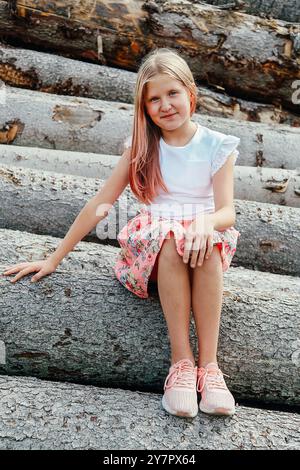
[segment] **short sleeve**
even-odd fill
[[[218,148],[213,158],[212,163],[212,173],[211,171],[212,176],[223,166],[229,156],[232,154],[234,155],[234,165],[239,155],[237,148],[240,142],[240,138],[231,135],[227,135],[223,140]]]
[[[124,142],[124,149],[127,149],[131,147],[132,143],[132,136],[130,136],[132,135],[128,136]]]

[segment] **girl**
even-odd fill
[[[197,391],[201,393],[200,410],[206,413],[232,415],[235,411],[234,399],[227,387],[217,361],[217,349],[223,290],[223,272],[229,268],[240,233],[232,226],[235,222],[235,211],[233,203],[233,168],[238,155],[239,138],[211,130],[190,120],[196,108],[197,88],[190,70],[184,59],[171,49],[161,48],[151,52],[144,58],[138,72],[135,93],[135,111],[132,137],[126,140],[123,155],[102,189],[87,203],[56,250],[47,260],[29,263],[22,263],[9,268],[4,274],[18,273],[12,281],[16,281],[30,272],[37,271],[31,281],[35,281],[54,271],[65,255],[101,220],[107,216],[107,208],[111,207],[129,183],[137,199],[144,204],[137,215],[124,226],[117,237],[121,247],[115,267],[116,278],[131,292],[142,298],[148,298],[147,288],[149,281],[157,283],[160,301],[167,324],[171,349],[171,365],[164,384],[163,408],[171,414],[184,417],[196,417],[198,410]],[[191,307],[194,315],[198,339],[198,368],[195,363],[189,340],[189,328]]]

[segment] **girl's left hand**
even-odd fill
[[[192,222],[186,230],[185,239],[185,244],[183,258],[184,263],[188,263],[189,257],[191,255],[191,261],[190,265],[194,268],[196,265],[201,266],[205,257],[207,259],[213,251],[213,237],[214,227],[212,222],[207,215],[203,214]]]

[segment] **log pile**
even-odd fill
[[[154,285],[149,301],[137,298],[115,280],[113,269],[119,248],[88,242],[82,242],[75,253],[51,275],[36,285],[31,285],[28,277],[11,286],[6,279],[1,278],[1,329],[4,333],[3,340],[6,346],[6,364],[0,366],[0,373],[11,375],[27,375],[54,380],[63,380],[96,385],[117,387],[160,392],[168,362],[168,342],[166,328],[157,292]],[[297,307],[300,301],[300,282],[298,277],[271,274],[237,267],[225,274],[223,313],[219,350],[220,362],[231,377],[231,386],[235,391],[238,399],[289,405],[297,405],[298,377],[297,373],[299,346],[297,339]],[[56,241],[49,237],[5,230],[0,230],[1,260],[19,262],[29,259],[33,260],[52,251]],[[190,331],[194,350],[197,345],[192,321]],[[19,253],[11,254],[16,245],[20,246]],[[21,303],[15,303],[16,298],[22,299]],[[263,363],[263,367],[256,366]]]
[[[126,0],[122,5],[106,1],[87,2],[24,0],[0,1],[0,79],[5,83],[0,89],[0,397],[0,449],[297,449],[300,348],[299,336],[300,272],[300,108],[293,96],[293,84],[300,76],[300,33],[295,0],[293,20],[288,4],[280,10],[277,2],[248,0],[246,5],[237,0],[188,1],[180,2]],[[201,413],[187,426],[159,408],[170,353],[166,326],[156,286],[149,284],[149,299],[140,299],[123,287],[115,277],[114,267],[119,248],[117,233],[141,207],[128,186],[108,214],[65,258],[54,273],[31,285],[29,275],[13,285],[2,273],[7,265],[45,258],[54,251],[83,206],[102,186],[119,160],[125,139],[131,132],[133,117],[133,96],[137,69],[141,58],[152,48],[165,46],[179,50],[190,66],[198,84],[198,102],[193,121],[224,133],[241,137],[240,155],[234,170],[236,225],[241,234],[230,270],[224,274],[224,295],[219,344],[219,365],[230,377],[226,380],[238,403],[236,416],[229,418],[210,418]],[[190,334],[195,356],[197,343],[194,320],[191,315]]]
[[[108,178],[119,159],[118,155],[101,154],[97,154],[90,152],[85,152],[47,149],[36,147],[12,146],[3,144],[1,147],[0,161],[3,166],[3,172],[5,166],[13,165],[15,167],[44,170],[64,174],[70,174],[84,177],[93,178],[96,176],[104,180]],[[279,168],[272,168],[261,166],[246,166],[236,165],[234,169],[234,177],[235,195],[237,199],[277,204],[292,207],[300,207],[300,175],[299,170],[287,170]]]
[[[160,394],[79,385],[38,380],[37,378],[0,376],[1,435],[5,435],[6,439],[0,442],[0,449],[61,450],[131,450],[144,449],[177,450],[181,452],[188,450],[241,450],[245,449],[288,450],[298,450],[299,415],[292,413],[253,409],[249,407],[239,407],[239,413],[229,421],[229,418],[218,418],[218,424],[208,416],[202,414],[195,420],[177,420],[176,425],[172,416],[166,414],[160,405]],[[117,459],[116,454],[112,454],[113,459]],[[10,420],[13,411],[14,421]]]
[[[99,178],[86,178],[79,176],[2,165],[0,172],[0,197],[3,202],[0,214],[0,228],[7,228],[40,234],[46,234],[63,238],[76,216],[87,202],[103,186],[103,180]],[[276,204],[239,199],[235,199],[236,219],[236,225],[242,235],[239,239],[239,247],[232,261],[233,265],[238,265],[253,269],[281,274],[300,276],[300,253],[297,248],[300,243],[299,216],[300,208]],[[128,219],[136,215],[141,205],[133,195],[128,186],[116,202],[106,218],[97,224],[97,232],[93,229],[84,240],[95,241],[101,236],[101,241],[118,246],[116,235]],[[244,178],[243,185],[248,180]]]
[[[133,103],[134,87],[136,79],[136,73],[130,71],[97,64],[77,61],[64,57],[21,48],[17,49],[7,45],[0,45],[0,79],[4,80],[7,85],[61,95],[77,96],[126,103]],[[300,116],[291,112],[278,105],[251,101],[224,93],[221,87],[212,87],[198,85],[198,100],[196,110],[202,114],[213,116],[273,124],[285,124],[296,127],[300,127]]]
[[[290,0],[286,2],[282,0],[232,0],[191,0],[195,3],[205,3],[217,6],[222,9],[234,11],[242,11],[246,13],[264,18],[274,18],[284,20],[288,22],[300,22],[300,6],[298,0]]]
[[[17,38],[25,43],[61,52],[70,57],[89,60],[113,67],[136,71],[143,56],[153,47],[172,47],[178,48],[189,64],[196,80],[223,87],[226,91],[235,93],[240,96],[285,106],[291,110],[299,110],[299,102],[295,103],[292,92],[293,82],[299,78],[299,42],[300,26],[296,23],[291,24],[280,20],[270,20],[234,11],[223,10],[213,6],[187,1],[181,2],[130,0],[122,2],[123,11],[120,11],[120,5],[106,0],[96,0],[92,2],[78,2],[57,0],[50,2],[42,0],[14,0],[7,2],[0,2],[0,35],[9,40]]]
[[[54,149],[121,155],[124,139],[130,134],[134,110],[133,104],[67,96],[61,96],[6,86],[5,101],[0,108],[0,119],[2,130],[0,134],[0,143]],[[196,113],[193,117],[194,121],[217,131],[235,135],[241,139],[238,165],[293,169],[299,168],[300,133],[298,128],[285,125],[273,125],[208,116]]]

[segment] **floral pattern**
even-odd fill
[[[117,238],[121,248],[118,254],[114,270],[117,277],[121,284],[134,294],[141,298],[148,298],[148,284],[155,262],[157,256],[167,235],[173,230],[178,255],[183,256],[185,240],[185,230],[193,219],[183,220],[167,219],[161,216],[157,217],[153,216],[150,212],[142,208],[137,215],[130,220],[120,231]],[[228,270],[232,259],[236,250],[237,241],[241,234],[233,226],[223,231],[214,231],[213,242],[219,246],[221,256],[223,273]]]

